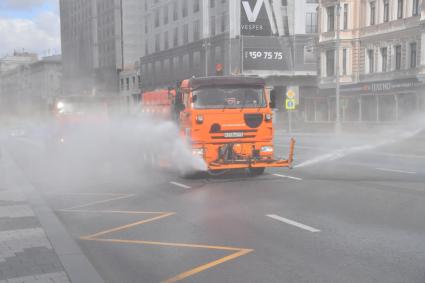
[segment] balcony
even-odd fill
[[[362,37],[366,37],[385,34],[386,33],[396,32],[418,27],[419,26],[420,18],[417,16],[413,17],[412,17],[395,20],[370,26],[363,27],[360,31],[360,36]]]

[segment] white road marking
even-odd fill
[[[291,176],[279,174],[273,174],[274,176],[284,178],[295,180],[300,181],[304,180],[301,178]]]
[[[271,215],[266,215],[266,216],[281,222],[297,227],[308,231],[313,233],[320,232],[320,230],[303,224],[286,218],[284,218],[274,214],[269,214]]]
[[[418,172],[406,171],[393,169],[381,168],[375,168],[376,170],[388,172],[398,173],[407,174],[415,174]]]
[[[180,187],[186,189],[191,189],[191,187],[177,182],[170,182],[170,184]]]

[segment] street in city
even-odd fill
[[[123,162],[89,172],[69,171],[58,179],[59,169],[47,166],[42,146],[29,137],[4,139],[4,149],[16,163],[16,170],[22,170],[21,182],[28,182],[56,216],[100,277],[106,282],[384,282],[424,282],[425,243],[424,200],[425,163],[424,131],[389,143],[379,141],[375,136],[358,134],[336,139],[332,134],[297,134],[296,164],[294,169],[270,169],[261,177],[249,177],[243,172],[199,179],[182,179],[172,170],[147,167],[143,170],[130,172]],[[36,239],[43,230],[15,203],[15,216],[10,221],[9,230],[20,229],[19,224],[32,229],[31,239]],[[23,246],[25,254],[35,248],[53,252],[48,241],[33,243],[28,239],[28,247]],[[289,134],[278,131],[276,141],[280,154],[286,154],[285,143]],[[12,267],[11,257],[5,256],[5,262]],[[59,266],[53,271],[62,273],[64,268]],[[83,177],[85,173],[94,175],[89,179]],[[8,278],[1,272],[1,281]],[[52,228],[46,223],[47,231]]]

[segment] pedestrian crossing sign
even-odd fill
[[[296,99],[292,98],[294,99],[287,98],[289,99],[286,99],[286,110],[296,110]]]

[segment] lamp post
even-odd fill
[[[338,134],[341,132],[341,127],[340,106],[340,20],[341,8],[340,1],[338,1],[337,4],[337,16],[336,37],[336,45],[335,50],[336,48],[336,77],[335,75],[336,83],[336,118],[335,129],[335,133]]]
[[[208,77],[209,63],[208,59],[209,55],[209,49],[211,45],[209,38],[206,38],[203,43],[202,46],[203,49],[205,49],[205,77]]]

